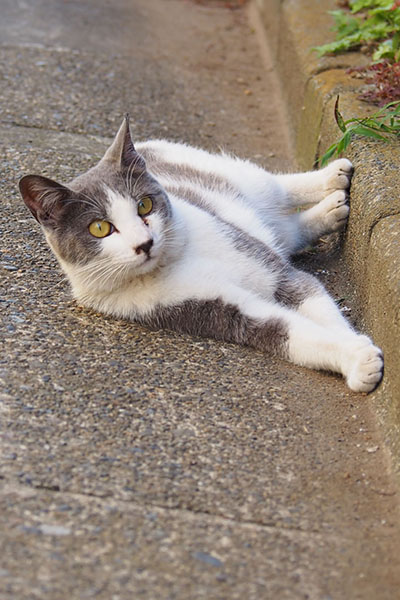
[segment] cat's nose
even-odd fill
[[[153,245],[153,239],[149,239],[149,240],[142,244],[136,247],[135,250],[136,254],[140,254],[143,252],[147,254],[149,254],[150,250]]]

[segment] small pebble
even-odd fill
[[[368,453],[375,453],[379,448],[379,446],[377,445],[375,446],[368,447],[367,449],[366,449]]]
[[[39,528],[42,533],[46,535],[50,535],[61,536],[69,535],[71,533],[71,529],[66,527],[55,525],[48,525],[44,524],[39,526]]]
[[[193,553],[194,558],[212,566],[216,567],[220,567],[222,566],[222,562],[218,559],[210,554],[200,551]]]

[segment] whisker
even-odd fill
[[[62,276],[60,280],[55,284],[47,288],[48,291],[53,290],[61,286],[62,285],[69,284],[69,281],[67,277],[66,276]]]

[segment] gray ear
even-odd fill
[[[125,115],[124,119],[116,136],[112,144],[108,149],[102,159],[102,161],[106,161],[114,164],[118,169],[122,170],[133,166],[134,170],[145,170],[146,167],[144,159],[136,152],[131,136],[129,122],[129,115]]]
[[[72,192],[64,186],[48,178],[36,175],[27,175],[20,180],[19,185],[21,194],[25,203],[32,213],[36,220],[44,226],[51,227],[56,225],[68,199],[71,198]]]

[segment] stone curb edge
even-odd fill
[[[396,472],[400,475],[400,192],[400,143],[386,144],[372,140],[359,139],[353,142],[345,154],[355,166],[351,192],[351,211],[344,243],[344,254],[349,274],[357,293],[357,303],[362,311],[365,329],[385,353],[385,372],[382,384],[367,399],[372,405],[382,426],[385,445],[390,451]],[[334,0],[255,0],[250,9],[252,22],[261,21],[267,40],[273,63],[277,70],[291,131],[295,158],[300,170],[308,170],[314,166],[317,159],[341,135],[334,120],[334,105],[338,94],[340,98],[340,109],[345,119],[357,116],[363,116],[376,109],[357,99],[361,83],[346,73],[347,68],[367,63],[365,57],[359,53],[348,53],[340,56],[319,58],[312,48],[333,39],[332,18],[327,12],[338,8]]]

